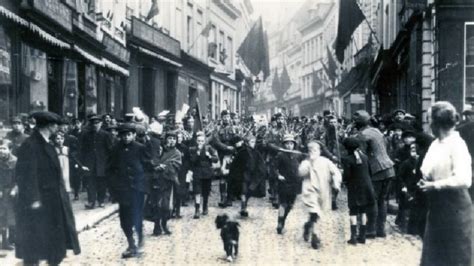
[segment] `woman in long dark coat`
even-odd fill
[[[168,131],[165,136],[165,145],[159,159],[152,162],[155,172],[152,182],[152,189],[145,205],[145,215],[147,219],[154,221],[155,225],[153,231],[153,235],[157,236],[164,233],[170,236],[171,232],[166,224],[170,218],[173,205],[173,200],[174,186],[179,184],[178,177],[179,168],[181,167],[181,153],[176,148],[176,131]]]
[[[472,184],[471,165],[472,161],[466,144],[454,128],[457,121],[457,115],[454,106],[447,102],[436,102],[431,109],[431,129],[436,138],[430,146],[421,166],[423,176],[418,185],[427,195],[429,205],[426,228],[423,243],[421,265],[471,265],[472,225],[472,204],[468,189]]]
[[[173,217],[177,218],[181,218],[181,208],[182,204],[186,201],[187,196],[188,188],[186,181],[186,176],[189,169],[189,148],[184,141],[184,137],[182,132],[177,132],[177,142],[176,147],[180,152],[182,156],[182,164],[179,170],[178,174],[178,178],[179,184],[175,184],[174,202],[173,213]]]
[[[16,257],[24,260],[25,264],[36,264],[41,260],[47,260],[50,265],[57,265],[61,263],[68,249],[72,249],[75,254],[80,254],[80,249],[71,204],[62,179],[60,166],[57,154],[53,146],[48,143],[50,135],[56,131],[60,117],[54,113],[46,112],[34,113],[37,125],[33,133],[18,150],[18,159],[16,167],[16,171],[18,186],[17,224]]]

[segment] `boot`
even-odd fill
[[[317,235],[313,233],[311,239],[311,247],[314,249],[319,249],[319,248],[321,244],[320,240]]]
[[[279,215],[278,219],[277,232],[278,234],[282,234],[284,226],[285,221],[284,217],[280,217]]]
[[[224,208],[226,207],[226,201],[227,197],[226,192],[226,185],[225,183],[221,183],[219,184],[220,198],[220,202],[218,204],[219,207]]]
[[[356,245],[358,241],[357,240],[357,225],[351,225],[350,228],[351,233],[351,237],[350,240],[347,241],[348,244]]]
[[[145,244],[143,233],[144,232],[138,232],[138,247],[137,252],[139,253],[143,253],[144,248]]]
[[[134,241],[133,235],[129,236],[127,236],[127,241],[129,246],[128,247],[125,252],[122,253],[122,258],[128,258],[135,257],[137,254],[137,248]]]
[[[7,231],[8,230],[4,229],[2,231],[2,248],[0,249],[7,250],[13,250],[14,248],[10,243],[7,236]]]
[[[167,235],[171,235],[172,233],[167,226],[168,217],[167,216],[161,219],[161,223],[163,231],[164,234]]]
[[[175,218],[177,219],[181,219],[183,217],[180,214],[181,205],[181,201],[178,201],[176,204],[175,214]]]
[[[312,223],[309,221],[304,224],[304,228],[303,237],[304,241],[308,242],[309,241],[312,227]]]
[[[203,210],[202,215],[204,215],[204,216],[208,214],[208,197],[206,196],[207,197],[203,197]]]
[[[200,217],[200,204],[197,204],[196,202],[195,207],[195,213],[193,218],[195,219],[199,219]]]
[[[366,240],[366,227],[365,225],[361,225],[359,229],[359,234],[357,238],[357,241],[362,244],[365,244]]]
[[[157,220],[156,222],[155,220],[153,232],[153,236],[158,236],[162,234],[162,228],[161,230],[160,220]]]

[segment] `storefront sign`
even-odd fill
[[[103,43],[106,47],[106,51],[122,61],[126,63],[129,63],[130,55],[129,51],[117,41],[115,40],[110,36],[105,33],[104,34]]]
[[[32,0],[32,4],[35,10],[53,20],[63,27],[69,31],[72,31],[72,13],[69,7],[64,4],[58,0]]]
[[[153,46],[161,49],[179,58],[181,53],[180,48],[180,43],[176,40],[140,20],[133,16],[132,23],[132,36],[141,40]]]
[[[406,7],[409,9],[424,9],[427,5],[427,0],[406,0]]]

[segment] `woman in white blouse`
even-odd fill
[[[421,265],[471,265],[471,256],[472,204],[468,189],[471,185],[472,180],[471,169],[471,158],[465,143],[454,128],[458,119],[454,106],[447,102],[437,102],[432,107],[429,115],[431,119],[430,124],[433,134],[436,138],[431,145],[422,163],[421,170],[423,177],[419,183],[421,190],[427,193],[429,205],[422,254]]]

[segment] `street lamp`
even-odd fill
[[[253,93],[255,94],[259,91],[262,81],[258,78],[260,77],[256,76],[254,82],[254,86]]]

